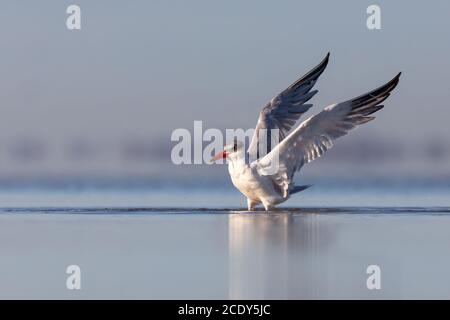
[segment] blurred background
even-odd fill
[[[410,1],[358,0],[349,1],[179,0],[34,0],[0,1],[0,298],[235,298],[449,298],[450,161],[449,90],[450,79],[450,1]],[[315,87],[320,91],[311,101],[315,105],[302,120],[330,104],[356,97],[385,83],[402,70],[401,81],[376,119],[341,139],[321,158],[304,167],[295,182],[315,185],[285,202],[278,214],[246,213],[245,197],[233,188],[225,165],[176,165],[171,162],[172,132],[179,127],[193,131],[194,121],[203,120],[203,129],[253,128],[260,110],[268,101],[317,64],[331,51],[329,64]],[[383,268],[383,291],[366,290],[366,266],[376,264]],[[66,290],[66,267],[73,264],[82,266],[82,291]],[[66,29],[67,8],[72,3],[81,7],[81,30]],[[375,4],[381,7],[381,30],[369,30],[366,25],[368,6]]]
[[[413,182],[450,185],[450,136],[448,95],[450,79],[449,1],[435,1],[431,4],[421,1],[376,1],[381,9],[381,31],[366,28],[367,8],[373,1],[332,2],[328,1],[165,1],[92,1],[78,0],[74,3],[81,7],[81,31],[71,31],[66,28],[66,9],[74,1],[5,1],[1,3],[0,18],[1,57],[0,62],[0,183],[4,187],[41,184],[110,185],[115,183],[186,186],[216,185],[232,188],[224,165],[173,165],[170,158],[171,149],[176,143],[170,141],[172,131],[177,128],[193,129],[193,120],[203,120],[203,128],[250,128],[255,125],[259,111],[270,99],[319,62],[330,51],[330,64],[315,87],[320,91],[313,99],[314,106],[308,115],[319,111],[327,105],[360,95],[388,81],[399,71],[404,72],[399,85],[375,120],[338,141],[335,148],[303,170],[298,180],[309,183],[343,183],[350,181],[409,184]]]

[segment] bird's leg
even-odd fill
[[[256,202],[248,198],[247,197],[247,201],[248,211],[253,211],[254,209],[255,204],[256,206]]]
[[[266,211],[272,211],[274,208],[274,206],[268,202],[264,201],[262,201],[262,203]]]

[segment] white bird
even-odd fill
[[[243,143],[235,140],[233,144],[228,145],[211,160],[227,159],[229,172],[233,185],[247,197],[248,211],[254,210],[255,205],[262,203],[266,211],[273,209],[275,205],[284,202],[293,194],[308,188],[310,186],[295,186],[293,181],[294,175],[303,165],[316,159],[333,146],[333,140],[347,134],[350,130],[375,118],[370,115],[383,108],[382,102],[389,97],[391,91],[397,86],[401,73],[397,74],[392,80],[379,88],[350,100],[328,106],[321,112],[305,120],[289,134],[289,132],[300,116],[311,108],[313,104],[306,104],[318,91],[310,91],[328,64],[329,52],[322,62],[271,100],[261,111],[253,137],[247,152],[247,158],[256,159],[247,165],[246,154]],[[271,129],[279,129],[279,143],[272,148],[270,136],[260,139],[260,133],[263,128],[269,133]],[[260,154],[261,150],[267,150],[266,155]]]

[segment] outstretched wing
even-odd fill
[[[279,141],[283,140],[289,131],[303,113],[313,106],[305,103],[318,92],[317,90],[311,91],[311,90],[319,77],[325,69],[328,63],[329,57],[329,52],[322,62],[275,97],[264,107],[260,113],[256,127],[248,151],[251,160],[257,159],[268,153],[272,149],[271,142],[271,129],[279,129]]]
[[[389,97],[391,91],[398,85],[400,73],[386,84],[370,92],[348,101],[328,106],[320,113],[307,119],[290,134],[268,154],[255,163],[258,169],[261,174],[270,175],[286,196],[292,183],[294,173],[302,167],[305,163],[308,163],[319,157],[326,151],[332,147],[334,140],[346,134],[352,129],[360,125],[375,119],[372,114],[384,107],[381,103]],[[268,173],[268,167],[278,164],[278,169],[275,174]]]

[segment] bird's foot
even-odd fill
[[[255,210],[254,206],[255,208],[256,203],[255,201],[248,199],[247,198],[248,211],[253,211]]]
[[[263,203],[263,205],[265,209],[265,211],[272,211],[276,208],[272,205],[270,204]]]

